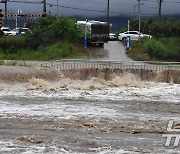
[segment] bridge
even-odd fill
[[[55,70],[61,71],[65,70],[84,69],[124,69],[124,70],[129,69],[139,69],[150,70],[159,72],[167,70],[179,70],[180,72],[180,62],[168,62],[150,61],[134,61],[130,62],[122,61],[116,61],[98,60],[94,60],[76,59],[67,60],[69,59],[62,59],[64,60],[59,60],[50,62],[46,62],[41,64],[41,67],[46,68],[51,68]]]

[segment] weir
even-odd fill
[[[123,76],[127,74],[132,74],[138,79],[146,81],[155,81],[160,82],[175,83],[179,84],[180,82],[180,63],[178,62],[156,62],[148,61],[144,62],[134,61],[130,62],[122,61],[105,61],[85,60],[59,60],[61,61],[56,61],[40,64],[44,68],[51,68],[55,70],[60,71],[67,77],[73,79],[87,80],[93,77],[103,78],[105,80],[110,80],[114,78],[116,76]]]
[[[59,60],[50,62],[42,63],[41,66],[44,67],[48,67],[57,70],[64,70],[83,69],[106,69],[104,68],[113,69],[140,69],[156,71],[158,72],[166,70],[180,70],[180,62],[168,62],[150,61],[134,61],[130,62],[126,61],[117,61],[95,60],[87,60],[79,59],[71,60],[65,59],[63,60]]]

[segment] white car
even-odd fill
[[[109,39],[112,40],[116,40],[117,39],[116,34],[112,33],[109,33]]]
[[[10,36],[15,36],[19,35],[19,31],[14,29],[10,31],[6,34]]]
[[[2,27],[1,29],[4,33],[4,35],[8,35],[11,30],[9,27]]]
[[[19,27],[21,28],[16,28],[13,30],[17,31],[21,34],[31,33],[32,31],[28,28],[23,28]]]
[[[140,36],[140,38],[144,37],[148,37],[150,39],[153,37],[151,35],[139,33],[138,31],[126,31],[128,32],[119,33],[118,38],[120,40],[125,41],[128,36],[130,36],[130,39],[133,40],[138,40],[139,38]]]
[[[30,34],[31,32],[31,30],[27,28],[16,28],[7,32],[7,35],[12,36],[24,35],[25,34],[29,32]]]

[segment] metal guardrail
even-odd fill
[[[106,69],[104,68],[113,69],[140,69],[157,71],[172,70],[180,70],[180,62],[171,62],[147,61],[134,61],[130,62],[124,61],[114,61],[96,60],[92,60],[74,59],[69,60],[67,59],[62,59],[64,60],[59,60],[50,62],[42,63],[41,66],[44,67],[48,67],[57,70],[63,70],[82,69],[96,69],[94,68],[101,69]]]

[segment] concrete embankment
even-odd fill
[[[5,66],[1,66],[0,69],[0,81],[21,82],[28,82],[31,78],[42,79],[52,81],[57,81],[62,79],[63,78],[69,78],[75,80],[89,80],[93,77],[96,77],[100,79],[107,80],[111,80],[115,78],[116,77],[124,77],[128,75],[130,75],[133,80],[152,81],[157,82],[161,82],[174,83],[179,84],[180,82],[180,71],[178,70],[171,70],[157,71],[142,69],[123,69],[117,68],[113,69],[109,68],[100,69],[96,68],[76,69],[65,70],[63,71],[58,71],[50,69],[39,69],[23,67],[15,66],[16,67]]]
[[[146,81],[165,82],[170,83],[174,83],[179,84],[180,82],[180,71],[178,70],[167,70],[159,72],[150,70],[138,69],[110,69],[106,68],[104,69],[78,69],[62,71],[65,77],[67,77],[71,79],[80,80],[87,80],[93,77],[101,78],[102,79],[106,80],[110,80],[117,76],[122,77],[120,76],[124,76],[128,74],[132,74],[136,79]]]

